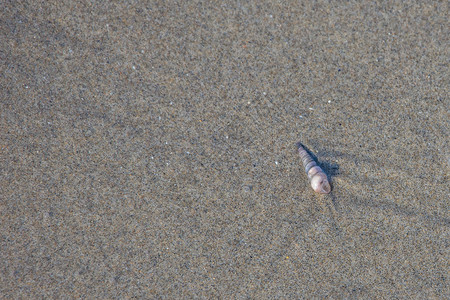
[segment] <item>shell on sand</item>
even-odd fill
[[[315,192],[323,194],[327,194],[331,192],[331,187],[327,176],[324,171],[320,168],[308,152],[304,148],[299,142],[298,145],[298,149],[304,168],[312,187]]]

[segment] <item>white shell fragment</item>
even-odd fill
[[[331,187],[326,174],[317,164],[300,143],[298,143],[298,150],[304,167],[307,175],[312,187],[315,192],[323,194],[327,194],[331,192]]]

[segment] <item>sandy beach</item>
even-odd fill
[[[149,299],[449,299],[450,186],[449,115],[449,10],[447,1],[405,2],[249,1],[2,1],[0,12],[0,299],[140,298]],[[296,149],[298,141],[305,145],[331,179],[332,193],[317,195],[311,188]]]

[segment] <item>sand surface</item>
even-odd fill
[[[315,2],[311,1],[127,1],[58,1],[1,1],[0,12],[0,297],[5,299],[94,298],[192,298],[257,299],[271,298],[442,299],[449,297],[449,166],[449,18],[447,1],[378,1]],[[312,192],[294,145],[300,141],[309,149],[332,179],[333,192],[323,197]]]

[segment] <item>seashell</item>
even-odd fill
[[[327,194],[331,192],[331,187],[327,176],[324,171],[320,168],[311,156],[299,142],[297,145],[300,156],[307,175],[312,187],[315,192],[323,194]]]

